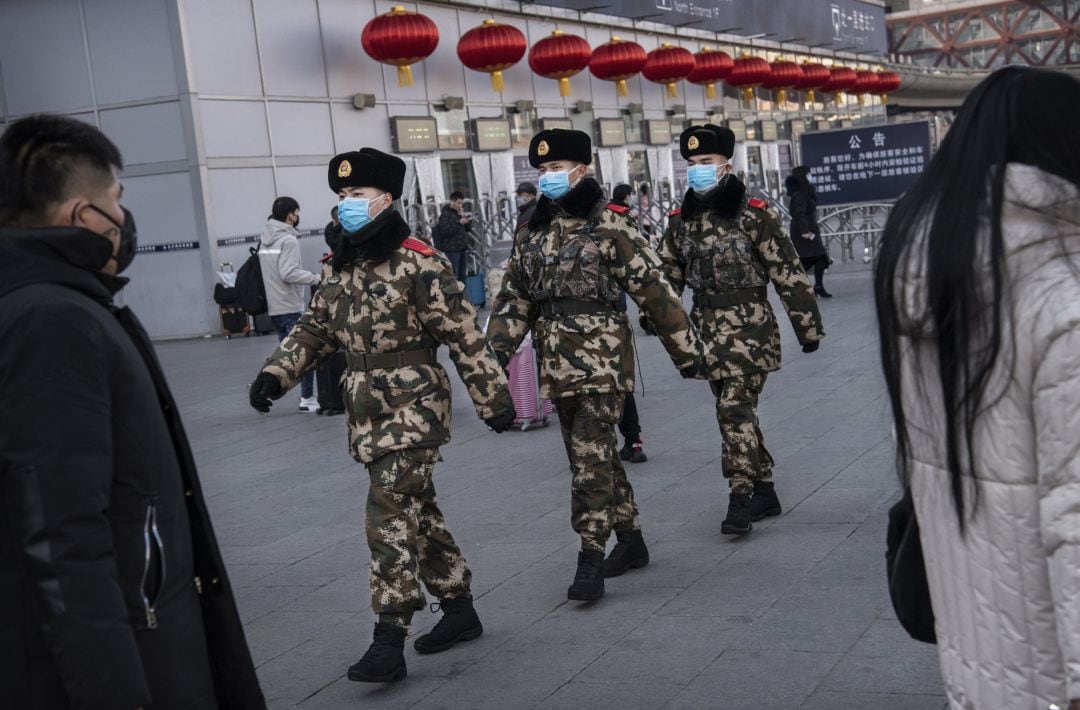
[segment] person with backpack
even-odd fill
[[[267,311],[281,340],[285,339],[293,329],[307,305],[308,287],[320,285],[320,275],[303,269],[298,241],[300,234],[298,230],[300,206],[294,198],[282,195],[273,202],[271,214],[263,230],[258,249],[258,254],[266,296]],[[309,373],[302,380],[299,410],[303,412],[317,412],[318,402],[314,395],[314,373]]]

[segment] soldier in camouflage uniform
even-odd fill
[[[809,282],[794,248],[763,200],[747,198],[744,184],[731,172],[730,158],[734,151],[734,134],[729,129],[710,125],[688,128],[680,137],[681,155],[691,163],[687,174],[690,186],[680,210],[672,211],[659,251],[666,276],[680,295],[686,286],[695,292],[692,319],[700,330],[706,351],[706,374],[716,398],[716,411],[724,445],[722,463],[724,476],[730,479],[729,509],[720,531],[725,534],[743,534],[752,530],[752,521],[782,513],[772,480],[773,460],[766,449],[757,416],[757,403],[768,373],[781,367],[780,338],[776,320],[767,296],[767,285],[771,282],[780,297],[804,352],[814,352],[824,336],[821,317]]]
[[[348,670],[350,680],[379,682],[400,679],[407,673],[402,649],[413,612],[426,604],[420,583],[441,600],[443,616],[432,632],[415,640],[416,651],[433,654],[483,633],[470,596],[470,572],[436,505],[432,474],[441,446],[450,440],[451,399],[447,374],[436,359],[436,347],[445,343],[480,417],[497,432],[510,427],[515,415],[501,364],[486,346],[473,308],[443,255],[409,236],[409,227],[391,204],[400,197],[406,164],[397,158],[368,148],[336,156],[329,165],[329,185],[340,197],[339,218],[345,233],[330,261],[330,271],[295,328],[268,359],[250,390],[251,404],[262,412],[339,347],[347,350],[348,370],[344,377],[351,454],[368,468],[370,483],[366,514],[366,532],[371,555],[370,584],[373,610],[378,614],[373,643],[362,659]]]
[[[541,198],[530,221],[517,232],[513,253],[487,329],[488,342],[505,363],[531,328],[539,351],[541,396],[555,401],[572,475],[572,525],[582,538],[577,571],[568,599],[590,601],[604,594],[604,579],[648,563],[648,551],[643,540],[634,495],[616,451],[615,427],[622,414],[624,395],[634,387],[633,344],[627,316],[616,309],[621,288],[649,313],[675,365],[689,378],[696,375],[702,364],[701,342],[674,291],[663,276],[659,260],[640,235],[626,208],[609,204],[595,180],[584,176],[592,155],[590,138],[581,131],[553,130],[537,133],[530,145],[529,162],[540,171]],[[605,545],[613,529],[618,541],[609,558],[604,560]]]

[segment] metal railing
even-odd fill
[[[892,207],[891,203],[883,202],[820,208],[818,212],[818,222],[826,249],[832,253],[833,244],[837,245],[842,264],[861,259],[865,264],[871,261]],[[478,273],[488,265],[488,258],[493,246],[512,240],[516,230],[518,212],[513,196],[500,191],[495,197],[485,194],[476,199],[465,199],[464,211],[473,215],[470,237],[472,241],[468,263],[471,273]],[[651,201],[647,216],[641,215],[639,203],[631,205],[639,211],[638,220],[639,228],[655,245],[668,226],[668,213],[680,206],[686,187],[678,182],[673,186],[665,180],[646,183]],[[433,242],[434,229],[445,202],[440,203],[430,200],[405,204],[405,217],[415,235]],[[755,196],[768,200],[787,232],[791,216],[784,200],[763,191],[758,191]],[[606,183],[602,185],[606,196],[611,194],[611,185]],[[860,245],[862,254],[856,253]]]

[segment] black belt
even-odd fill
[[[693,305],[699,307],[724,308],[768,300],[767,286],[760,286],[729,291],[718,293],[703,293],[695,292],[693,298]]]
[[[390,369],[411,366],[437,363],[437,349],[421,349],[382,353],[346,353],[348,368],[353,371],[368,371],[378,369]]]
[[[570,299],[560,299],[539,303],[541,316],[548,318],[565,316],[586,315],[609,313],[615,310],[613,306],[591,301],[586,301]]]

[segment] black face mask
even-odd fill
[[[121,207],[124,215],[124,224],[119,224],[108,214],[93,204],[89,204],[88,206],[116,226],[120,233],[119,243],[116,255],[112,258],[117,262],[117,274],[122,273],[131,263],[135,256],[137,248],[137,232],[132,213],[127,208]],[[105,239],[103,235],[98,235]]]

